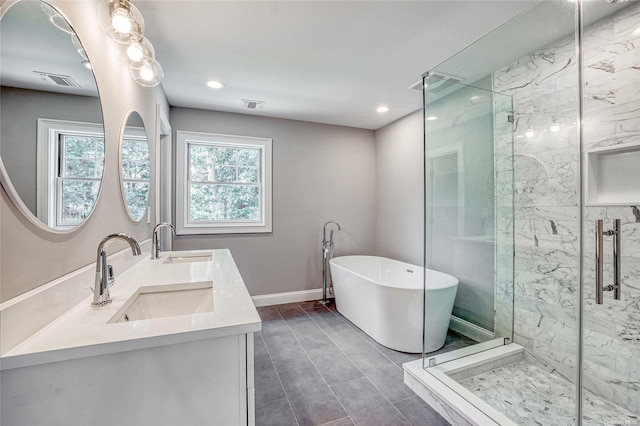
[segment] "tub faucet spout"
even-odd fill
[[[339,223],[335,221],[328,221],[324,224],[323,229],[323,245],[326,245],[327,241],[326,236],[326,230],[327,226],[331,224],[335,224],[336,225],[338,230],[341,230],[341,227]],[[331,236],[333,235],[333,231],[331,231]]]
[[[97,251],[95,284],[93,290],[94,294],[92,306],[101,306],[111,302],[109,292],[109,288],[115,280],[112,266],[107,264],[107,256],[104,248],[107,243],[114,239],[121,239],[125,241],[130,245],[133,255],[140,255],[141,251],[138,243],[134,238],[124,233],[114,234],[109,235],[102,240],[99,245]]]

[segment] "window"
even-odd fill
[[[177,205],[176,209],[177,223],[177,233],[182,234],[250,233],[271,232],[271,139],[177,131],[177,183],[176,187]]]
[[[124,136],[121,147],[121,172],[123,191],[126,206],[131,218],[137,221],[141,220],[147,212],[148,200],[148,195],[150,188],[150,173],[149,146],[147,141],[145,132],[143,128],[126,127]]]
[[[99,194],[104,164],[104,137],[102,124],[82,123],[58,120],[38,119],[38,157],[37,216],[51,227],[59,229],[69,229],[83,222],[93,209]]]
[[[60,133],[58,138],[59,148],[59,168],[57,172],[56,199],[56,226],[60,227],[77,225],[83,221],[91,212],[96,202],[99,192],[104,162],[104,139],[99,137],[87,135],[68,133]]]

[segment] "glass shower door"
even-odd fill
[[[582,140],[584,205],[583,210],[583,285],[582,392],[582,419],[584,425],[607,424],[640,424],[640,148],[640,72],[640,1],[615,4],[600,2],[582,2],[584,24],[582,41],[583,63],[583,136]],[[620,287],[607,292],[609,285]],[[599,290],[597,284],[599,274],[602,279]],[[602,244],[596,244],[597,233]],[[602,228],[596,229],[600,219]]]

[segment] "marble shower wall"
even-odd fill
[[[542,49],[494,73],[493,90],[512,95],[515,114],[514,144],[514,228],[515,232],[514,339],[570,380],[575,380],[578,327],[579,218],[578,167],[579,156],[576,125],[579,92],[574,38],[570,37]],[[637,358],[640,353],[640,209],[629,201],[629,205],[611,206],[585,206],[584,211],[584,266],[585,333],[584,346],[586,388],[636,413],[640,413],[640,363]],[[640,141],[640,36],[633,34],[640,21],[640,2],[634,4],[584,30],[585,89],[584,104],[584,133],[585,149]],[[605,294],[605,305],[594,305],[594,243],[593,220],[604,218],[606,228],[614,218],[622,218],[622,300],[614,301],[610,293]],[[610,242],[606,239],[605,277],[610,280]],[[554,121],[560,125],[558,133],[550,130]],[[534,135],[524,136],[529,129]]]

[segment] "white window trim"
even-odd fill
[[[185,131],[177,131],[176,173],[176,233],[180,235],[217,234],[267,233],[272,232],[272,139],[268,138],[230,135]],[[187,188],[188,182],[187,176],[188,172],[188,148],[189,142],[200,142],[216,144],[227,144],[231,146],[261,148],[262,155],[261,180],[262,189],[261,194],[262,218],[261,222],[240,222],[232,221],[213,224],[207,223],[188,223],[188,192]]]
[[[100,123],[90,123],[62,120],[38,118],[37,123],[37,161],[36,214],[39,219],[50,227],[60,230],[74,229],[77,225],[57,226],[56,185],[56,173],[58,157],[58,134],[63,133],[80,133],[97,137],[104,138],[104,126]]]

